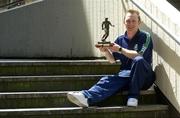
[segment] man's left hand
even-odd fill
[[[107,48],[109,49],[113,52],[118,52],[120,47],[118,44],[114,43],[113,44],[113,45]]]

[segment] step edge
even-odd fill
[[[62,108],[64,107],[58,108],[34,108],[16,109],[0,109],[0,116],[3,115],[8,115],[10,112],[12,116],[13,115],[20,114],[27,115],[31,115],[39,113],[42,115],[55,114],[74,114],[91,113],[99,113],[116,112],[134,112],[155,111],[168,111],[168,105],[159,105],[155,104],[157,105],[141,105],[137,107],[118,106],[108,107],[91,107],[87,108],[77,107],[70,107]]]
[[[46,91],[44,92],[1,92],[0,95],[0,99],[9,98],[34,98],[49,97],[65,97],[68,92],[78,92],[76,91]],[[154,95],[156,94],[154,90],[142,90],[141,92],[140,90],[140,95]],[[125,91],[117,93],[118,96],[125,95],[129,94],[128,93],[127,91]]]
[[[46,65],[44,64],[48,65],[46,64],[51,65],[68,65],[66,64],[71,65],[118,65],[122,63],[118,60],[118,61],[115,62],[117,63],[112,64],[107,61],[109,60],[0,60],[0,66],[17,66],[19,65],[24,66],[28,65],[26,66],[31,65]]]
[[[104,75],[51,75],[35,76],[27,76],[29,75],[25,76],[1,76],[0,78],[0,82],[3,82],[1,81],[5,82],[20,81],[25,81],[36,80],[41,81],[39,80],[44,81],[42,80],[46,81],[50,79],[53,80],[67,80],[67,78],[73,79],[72,78],[80,80],[84,78],[92,80],[93,79],[97,79],[104,76],[111,76],[113,75],[108,75],[102,74]]]

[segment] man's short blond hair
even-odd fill
[[[137,14],[138,16],[139,21],[141,21],[140,14],[138,10],[130,9],[126,12],[126,14],[129,13],[133,14]],[[125,19],[125,18],[124,17],[124,19]]]

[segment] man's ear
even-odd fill
[[[123,24],[125,24],[125,18],[123,21]]]

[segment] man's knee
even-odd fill
[[[141,56],[136,56],[133,60],[134,63],[141,62],[145,61],[143,60],[145,59]]]

